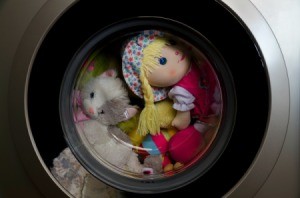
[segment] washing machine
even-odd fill
[[[299,197],[300,174],[299,156],[300,82],[300,30],[298,22],[300,15],[300,2],[296,0],[277,1],[239,0],[227,0],[202,3],[195,8],[189,4],[185,9],[190,11],[189,15],[179,15],[135,16],[132,11],[139,8],[133,4],[128,15],[105,15],[101,13],[104,5],[89,2],[69,0],[36,1],[5,0],[0,2],[0,52],[1,70],[0,74],[1,98],[1,138],[1,170],[0,197],[72,197],[72,192],[68,191],[51,171],[53,161],[66,148],[70,148],[70,152],[84,169],[98,181],[116,190],[123,197],[165,197],[190,194],[205,197]],[[73,88],[77,88],[80,74],[88,60],[100,50],[113,53],[121,63],[120,49],[124,49],[123,43],[140,31],[157,30],[171,36],[196,49],[196,54],[208,61],[217,81],[220,115],[217,121],[217,130],[207,137],[209,143],[205,150],[187,167],[171,174],[135,175],[105,164],[105,159],[100,162],[84,143],[84,139],[75,125],[73,117]]]

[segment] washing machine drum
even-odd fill
[[[84,168],[98,179],[116,188],[133,193],[176,193],[187,190],[220,196],[229,190],[242,176],[250,165],[260,145],[266,126],[269,107],[268,103],[269,97],[267,76],[259,51],[249,32],[219,3],[204,4],[201,12],[194,16],[151,16],[101,17],[97,15],[96,8],[86,3],[80,2],[69,9],[55,24],[45,38],[37,54],[31,71],[28,92],[28,104],[29,118],[33,136],[43,159],[49,167],[52,160],[63,147],[68,146],[74,155]],[[40,116],[40,109],[35,107],[47,107],[47,116]],[[214,17],[209,17],[212,12]]]

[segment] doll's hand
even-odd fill
[[[190,111],[177,111],[177,113],[175,117],[172,122],[172,126],[177,128],[178,130],[182,130],[188,127],[190,123],[191,120],[190,115]]]

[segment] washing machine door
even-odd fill
[[[200,12],[192,16],[172,16],[168,15],[154,16],[99,16],[97,6],[87,2],[78,2],[68,8],[48,30],[47,34],[28,52],[19,52],[19,59],[13,68],[12,79],[21,79],[11,82],[10,100],[11,120],[23,120],[19,125],[11,124],[20,153],[24,155],[22,141],[16,137],[18,132],[27,133],[33,149],[46,172],[50,175],[49,169],[53,166],[53,161],[65,147],[69,147],[81,166],[97,179],[115,188],[124,191],[127,196],[139,196],[143,194],[151,194],[167,196],[192,192],[206,196],[221,197],[240,182],[241,195],[252,196],[262,184],[271,170],[282,144],[287,124],[289,102],[288,83],[283,59],[275,39],[267,25],[252,4],[246,1],[237,4],[246,10],[242,18],[234,13],[225,3],[216,2],[204,3]],[[204,95],[209,106],[207,111],[198,114],[191,110],[191,125],[193,130],[188,130],[164,127],[170,137],[163,140],[167,145],[165,151],[153,154],[138,151],[151,148],[128,141],[128,135],[119,137],[122,127],[116,115],[110,116],[109,122],[100,116],[108,112],[116,112],[122,108],[116,105],[122,103],[139,107],[135,112],[148,106],[143,97],[138,96],[126,73],[131,63],[128,49],[134,49],[127,45],[134,39],[135,45],[141,42],[146,45],[151,44],[147,39],[168,37],[166,46],[173,49],[174,41],[183,45],[185,50],[190,50],[189,56],[199,72],[191,72],[192,66],[187,71],[193,74],[187,78],[191,84],[201,90],[196,97]],[[86,97],[93,100],[103,93],[105,89],[109,89],[105,102],[112,105],[102,109],[97,105],[96,117],[85,102]],[[118,78],[130,94],[117,103],[110,97],[118,92],[112,81],[102,81],[98,78]],[[160,159],[170,157],[171,170],[164,170],[165,166],[159,164],[159,172],[152,166],[145,165],[148,156]],[[127,164],[126,168],[110,158],[116,155],[118,160],[123,157],[123,150],[136,158],[141,168]],[[167,65],[169,60],[164,56],[154,56],[160,65]],[[130,79],[141,78],[140,71],[134,71],[128,74]],[[149,136],[152,141],[155,134],[141,134],[144,142]],[[172,141],[182,146],[174,147],[170,146]],[[95,79],[101,82],[97,85],[90,83]],[[194,143],[197,147],[190,153],[190,148]],[[97,128],[92,130],[88,127],[94,124]],[[142,94],[151,93],[142,88]],[[129,116],[131,111],[125,111],[125,117]],[[104,132],[108,133],[106,138],[101,139]],[[118,145],[123,145],[125,149],[120,150]],[[205,105],[199,102],[200,110]],[[182,52],[176,48],[175,54]],[[180,61],[186,59],[182,54]],[[132,56],[140,61],[139,56]],[[180,161],[178,168],[174,165]],[[111,67],[116,73],[110,72]],[[209,17],[213,12],[215,17]],[[142,87],[145,80],[141,81]],[[97,92],[99,86],[101,91]]]

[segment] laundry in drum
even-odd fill
[[[194,50],[193,46],[171,35],[155,30],[145,30],[125,40],[121,52],[121,57],[104,55],[102,51],[96,51],[87,58],[80,71],[74,91],[73,100],[74,121],[79,135],[93,157],[99,161],[102,165],[120,174],[127,174],[138,178],[145,175],[169,176],[185,170],[201,159],[213,141],[217,133],[220,120],[222,103],[219,83],[210,63],[199,50]]]

